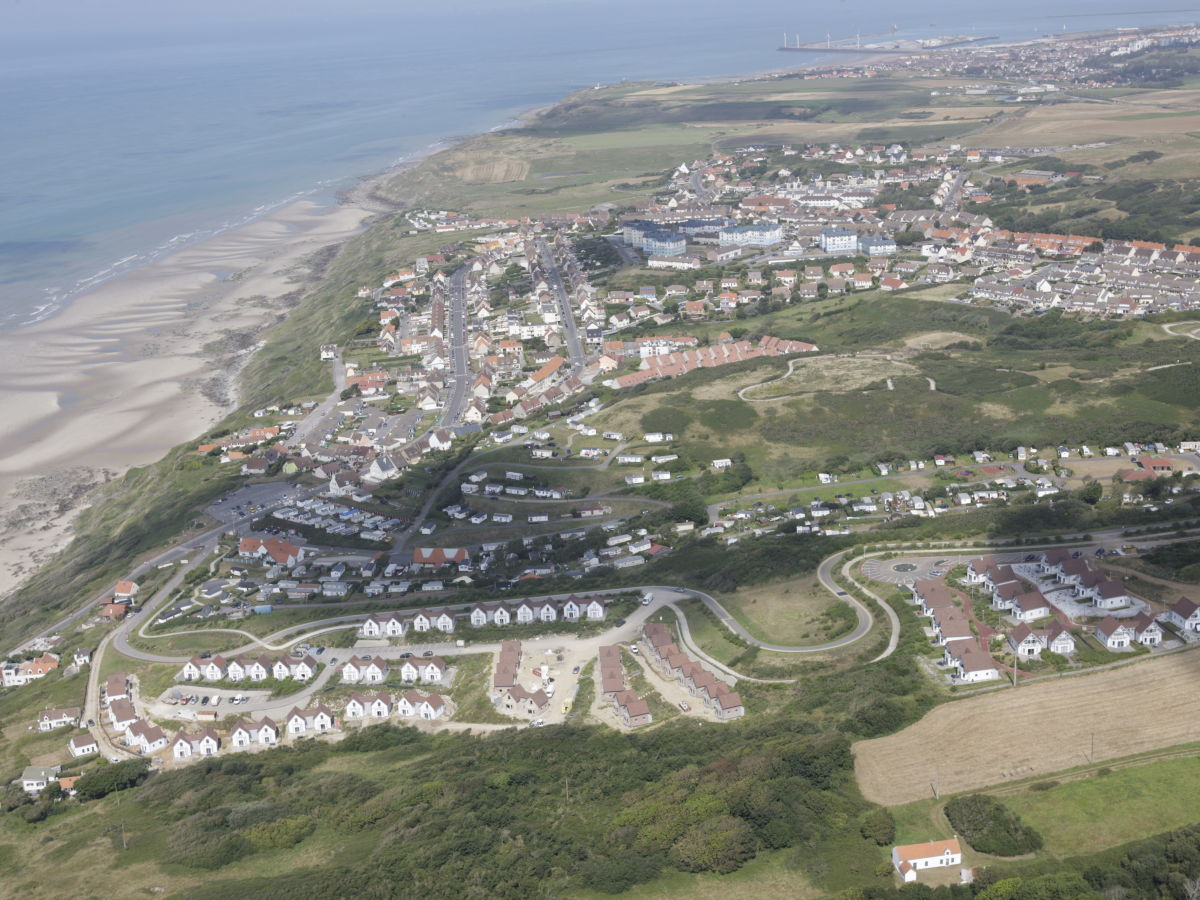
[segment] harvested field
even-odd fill
[[[1071,142],[1086,142],[1124,138],[1139,139],[1180,135],[1196,130],[1199,113],[1162,116],[1166,113],[1185,111],[1164,108],[1156,103],[1125,101],[1119,114],[1111,107],[1088,103],[1066,103],[1028,108],[1017,118],[1009,118],[979,132],[971,139],[986,146],[988,142],[1000,140],[1012,146],[1034,146],[1056,141]]]
[[[1081,765],[1115,759],[1200,740],[1200,710],[1193,701],[1200,681],[1200,653],[1184,652],[1090,675],[1058,679],[944,704],[897,734],[854,744],[856,775],[865,798],[889,807],[931,797],[935,783],[941,795],[966,792],[1012,781],[1042,776]],[[1094,758],[1089,760],[1094,735]]]
[[[955,343],[976,341],[971,335],[959,332],[939,332],[928,332],[912,335],[905,339],[904,347],[923,350],[934,349],[939,349]]]
[[[455,173],[463,182],[481,184],[494,184],[524,180],[529,173],[530,165],[529,161],[508,157],[500,157],[491,161],[470,163],[458,169]]]

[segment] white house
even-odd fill
[[[78,725],[81,712],[79,708],[65,708],[45,710],[38,716],[37,722],[39,731],[47,732],[61,727]]]
[[[407,623],[397,613],[376,615],[369,617],[360,628],[360,636],[368,638],[389,637],[402,637],[407,630]]]
[[[1051,610],[1048,602],[1040,591],[1034,590],[1019,595],[1014,598],[1012,606],[1012,615],[1019,622],[1027,623],[1051,615]]]
[[[1129,626],[1133,629],[1135,638],[1137,642],[1149,647],[1159,646],[1163,643],[1164,634],[1162,626],[1147,612],[1128,620]]]
[[[419,703],[416,709],[417,715],[420,719],[431,720],[441,717],[445,711],[445,705],[441,696],[437,694],[430,694]]]
[[[190,758],[194,756],[213,756],[217,754],[220,744],[219,736],[211,729],[206,729],[198,734],[189,734],[181,729],[171,743],[174,760],[180,760]]]
[[[343,667],[341,673],[341,678],[344,683],[359,684],[381,684],[386,679],[388,671],[388,663],[380,657],[369,658],[365,657],[350,658]]]
[[[1047,648],[1050,652],[1062,655],[1070,655],[1076,651],[1076,641],[1071,632],[1061,623],[1056,622],[1046,631]]]
[[[1134,629],[1127,624],[1110,616],[1104,619],[1095,629],[1096,638],[1109,650],[1125,650],[1131,647],[1135,639]]]
[[[240,720],[235,723],[230,732],[230,739],[232,746],[236,749],[244,749],[254,743],[266,746],[272,746],[278,743],[279,735],[278,726],[269,718],[264,718],[256,723],[247,722]]]
[[[21,778],[22,789],[28,794],[35,796],[52,782],[57,781],[60,768],[56,766],[47,767],[29,766],[23,770]]]
[[[1028,624],[1021,623],[1008,635],[1008,643],[1018,657],[1029,659],[1039,658],[1042,651],[1047,648],[1048,640],[1044,635],[1034,631]]]
[[[1168,623],[1175,625],[1183,631],[1195,633],[1200,631],[1200,606],[1187,597],[1181,597],[1174,605],[1168,609],[1164,616]]]
[[[89,733],[85,733],[71,738],[68,744],[68,749],[71,755],[76,758],[98,753],[99,751],[98,744],[94,737]]]
[[[362,719],[379,719],[386,718],[390,712],[390,698],[384,693],[369,695],[355,693],[350,696],[345,708],[345,714],[347,718]]]
[[[125,737],[128,744],[138,749],[143,753],[151,753],[168,745],[168,738],[160,727],[139,719],[128,726],[125,730]]]
[[[962,852],[957,838],[920,844],[894,846],[892,852],[892,861],[895,868],[905,882],[913,882],[918,880],[918,873],[923,870],[961,865],[962,861]]]
[[[404,681],[409,683],[422,682],[429,683],[440,682],[446,673],[446,664],[439,656],[426,659],[406,659],[401,669],[401,676]]]
[[[286,730],[289,735],[297,736],[312,733],[323,733],[333,730],[333,718],[329,709],[322,704],[317,707],[303,710],[295,708],[289,713],[286,719]]]
[[[972,683],[995,680],[1001,676],[998,665],[986,650],[974,641],[958,641],[947,645],[946,657],[949,663],[955,667],[955,675],[962,682]]]

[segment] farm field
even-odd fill
[[[1050,780],[1003,788],[993,792],[1002,803],[1040,833],[1046,844],[1036,856],[1060,859],[1095,853],[1155,834],[1194,823],[1200,799],[1200,758],[1190,754],[1184,757],[1137,761],[1116,768],[1094,767],[1071,773],[1060,781]],[[893,808],[897,842],[910,843],[953,837],[953,829],[944,814],[945,799],[938,801],[928,799]]]
[[[1150,835],[1195,823],[1200,804],[1200,757],[1190,755],[1183,758],[1151,762],[1066,782],[1049,790],[1003,795],[1002,802],[1043,835],[1046,853],[1061,858],[1102,850]]]
[[[944,704],[897,734],[854,744],[855,769],[861,790],[867,799],[890,807],[930,797],[935,784],[941,794],[953,794],[1051,774],[1081,765],[1115,759],[1200,740],[1200,712],[1192,701],[1200,674],[1200,653],[1184,652],[1090,675],[1060,679]],[[1154,697],[1155,708],[1175,711],[1170,715],[1145,715],[1147,697]],[[1094,734],[1094,756],[1089,759]]]

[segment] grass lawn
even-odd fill
[[[129,644],[133,647],[154,653],[165,655],[187,655],[206,651],[216,653],[224,652],[250,643],[246,636],[221,632],[164,635],[160,637],[139,637],[136,632],[129,635]]]
[[[847,618],[829,613],[847,608],[828,593],[814,575],[742,589],[734,593],[720,595],[718,599],[752,635],[762,640],[795,645],[824,642],[853,628],[854,618],[852,614]]]
[[[1046,853],[1061,858],[1094,852],[1196,822],[1200,802],[1200,757],[1190,757],[1152,762],[1064,783],[1049,790],[1037,792],[1027,791],[1000,799],[1043,835]]]
[[[1032,783],[1057,785],[1047,790],[1030,790],[1028,785],[1002,792],[997,798],[1041,834],[1046,845],[1039,855],[1062,859],[1097,852],[1196,822],[1200,802],[1200,757],[1189,757],[1153,761],[1112,771],[1106,768],[1072,775],[1060,784],[1050,780]],[[896,822],[896,843],[913,843],[952,837],[953,830],[942,812],[945,800],[923,800],[890,808]]]
[[[743,653],[744,649],[730,640],[729,633],[702,613],[699,600],[689,599],[676,604],[685,615],[693,641],[699,648],[718,661],[729,665]]]
[[[827,896],[826,892],[816,889],[803,872],[789,863],[790,850],[760,852],[757,857],[735,872],[728,875],[696,874],[673,872],[648,883],[631,888],[623,896],[637,900],[645,898],[686,898],[690,900],[757,900],[762,897],[785,897],[797,900]],[[600,900],[612,895],[579,889],[570,895],[581,900]]]

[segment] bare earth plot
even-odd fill
[[[854,744],[856,775],[865,798],[889,807],[931,797],[934,784],[943,795],[973,790],[1020,779],[1041,776],[1088,763],[1094,734],[1094,762],[1110,760],[1200,740],[1200,709],[1194,701],[1200,682],[1200,653],[1185,652],[1091,675],[1032,684],[942,705],[905,730],[887,737]]]

